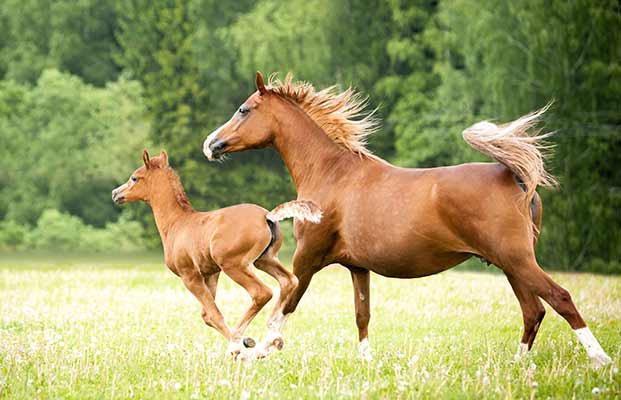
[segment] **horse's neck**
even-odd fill
[[[317,190],[337,165],[355,161],[356,157],[344,150],[330,139],[322,129],[307,115],[300,109],[292,105],[286,105],[286,109],[282,110],[285,117],[279,119],[279,132],[275,132],[274,146],[281,156],[292,177],[298,193]]]
[[[182,216],[191,211],[186,209],[180,204],[174,191],[171,187],[163,186],[158,188],[158,193],[151,196],[152,198],[149,203],[152,209],[158,230],[165,248],[168,238],[168,234],[171,228]]]

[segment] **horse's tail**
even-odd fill
[[[322,211],[318,205],[311,201],[307,200],[294,200],[282,204],[276,207],[271,211],[267,213],[266,217],[269,221],[276,222],[289,218],[296,218],[302,221],[308,221],[314,223],[320,223],[322,216]]]
[[[523,182],[527,200],[531,200],[538,185],[550,187],[556,186],[557,182],[553,175],[546,171],[544,163],[550,147],[541,141],[553,134],[553,132],[542,134],[537,129],[533,134],[529,134],[529,129],[534,127],[539,121],[539,117],[550,107],[550,103],[539,110],[521,117],[514,121],[501,125],[497,125],[487,121],[479,122],[463,131],[464,140],[475,149],[493,158],[507,167]]]

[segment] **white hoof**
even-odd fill
[[[373,358],[368,338],[366,338],[359,342],[359,356],[362,360],[367,361],[371,361],[374,359]]]
[[[611,363],[613,361],[612,360],[607,354],[602,352],[594,355],[590,356],[591,364],[593,368],[598,369],[603,367]]]

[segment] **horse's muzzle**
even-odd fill
[[[224,153],[226,149],[227,145],[226,140],[216,139],[209,143],[205,142],[204,144],[203,151],[206,156],[210,161],[215,160],[221,157]]]

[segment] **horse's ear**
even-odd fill
[[[148,151],[146,150],[147,149],[143,150],[143,160],[144,164],[147,169],[150,169],[151,165],[150,164],[150,159]]]
[[[256,76],[256,85],[257,89],[261,95],[263,95],[267,93],[267,90],[264,83],[263,77],[260,71],[257,71]]]
[[[164,167],[168,167],[169,165],[167,152],[164,150],[162,150],[160,156],[160,157],[162,160],[162,166]]]

